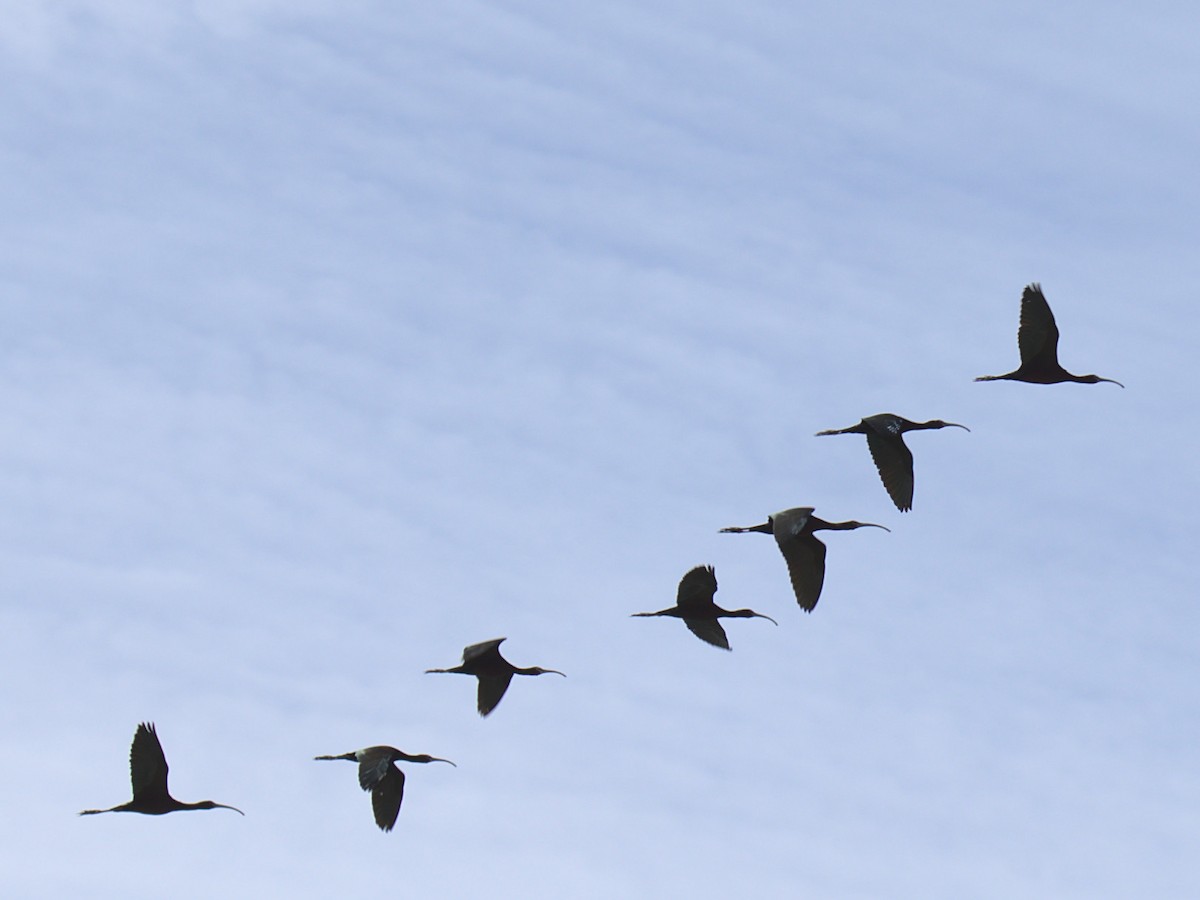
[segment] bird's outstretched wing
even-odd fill
[[[359,752],[359,764],[358,775],[360,786],[364,791],[372,791],[388,777],[388,773],[394,769],[389,748],[383,747],[372,747]]]
[[[867,436],[868,447],[875,463],[882,482],[889,495],[898,509],[903,512],[911,509],[914,485],[912,454],[899,435],[891,436],[869,432]]]
[[[677,605],[680,610],[694,609],[707,607],[713,604],[715,594],[718,588],[714,566],[701,565],[692,569],[683,576],[679,584],[677,594]]]
[[[790,578],[798,605],[807,612],[812,612],[818,602],[823,585],[825,570],[826,546],[817,538],[811,534],[792,537],[776,533],[777,541],[788,567]]]
[[[402,801],[405,781],[404,772],[389,764],[387,773],[372,791],[372,803],[375,820],[379,828],[386,832],[391,830],[396,822]]]
[[[503,637],[468,646],[463,650],[463,664],[468,663],[492,652],[498,653],[500,644],[507,639]]]
[[[167,795],[168,765],[153,723],[141,723],[136,730],[130,753],[130,765],[132,788],[134,800],[143,794],[162,796]]]
[[[1053,368],[1057,366],[1057,348],[1059,334],[1053,314],[1038,283],[1032,283],[1025,288],[1022,297],[1018,341],[1021,364]]]
[[[718,620],[714,618],[693,618],[683,617],[684,623],[689,630],[703,641],[722,649],[731,650],[726,633]]]
[[[502,672],[502,673],[483,675],[478,675],[477,707],[479,715],[486,716],[491,713],[501,700],[508,688],[513,676],[513,672]]]

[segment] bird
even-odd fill
[[[851,530],[863,527],[876,527],[891,532],[886,526],[855,521],[828,522],[813,515],[814,507],[799,507],[781,511],[769,516],[766,523],[747,527],[732,526],[720,529],[720,533],[738,533],[755,532],[772,534],[788,566],[790,577],[797,602],[805,612],[811,613],[817,604],[822,590],[825,572],[826,545],[813,534],[818,530]]]
[[[718,586],[714,566],[702,565],[693,568],[684,575],[678,586],[676,606],[654,612],[647,612],[630,614],[635,617],[669,616],[682,619],[687,628],[704,642],[726,650],[731,650],[726,633],[719,621],[719,617],[736,617],[740,618],[761,617],[778,624],[773,618],[748,609],[726,610],[714,604],[714,596]]]
[[[192,803],[185,803],[175,800],[168,792],[168,765],[153,723],[140,723],[135,733],[130,752],[130,764],[133,798],[130,802],[107,809],[82,810],[78,815],[89,815],[110,812],[133,812],[151,815],[160,815],[183,810],[205,810],[217,808],[229,809],[245,815],[240,809],[208,800]]]
[[[966,426],[937,419],[919,423],[891,413],[884,413],[865,417],[856,425],[847,428],[819,431],[817,436],[854,433],[866,435],[869,449],[885,488],[899,511],[904,512],[911,510],[914,482],[912,454],[903,441],[903,434],[908,431],[957,427],[970,431]]]
[[[534,676],[551,673],[565,677],[565,674],[556,670],[537,667],[522,668],[514,666],[500,655],[499,645],[507,639],[503,637],[467,646],[463,651],[463,660],[460,665],[446,669],[428,669],[425,673],[460,673],[478,677],[477,709],[480,716],[485,717],[493,711],[504,695],[514,674]]]
[[[1022,294],[1018,338],[1021,363],[1015,371],[1000,375],[988,375],[977,377],[975,381],[1009,380],[1040,384],[1071,382],[1090,384],[1109,382],[1124,387],[1120,382],[1093,374],[1075,375],[1066,371],[1058,362],[1057,351],[1059,332],[1052,312],[1039,283],[1034,282],[1025,287]]]
[[[359,784],[363,790],[371,792],[375,822],[382,831],[391,831],[397,819],[403,796],[405,777],[404,772],[395,766],[396,761],[423,763],[439,761],[456,766],[452,761],[431,756],[427,754],[411,755],[390,746],[380,745],[338,755],[315,756],[314,760],[347,760],[359,763]]]

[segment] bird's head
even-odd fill
[[[851,530],[863,527],[874,527],[882,529],[890,533],[890,528],[874,523],[866,523],[853,520],[847,523]]]
[[[932,420],[924,424],[927,428],[938,429],[946,427],[958,427],[968,431],[970,430],[967,426],[942,420]]]
[[[232,810],[244,816],[244,812],[235,807],[219,803],[209,800],[204,800],[193,805],[195,809],[201,809],[205,810],[218,808],[222,808]]]
[[[403,758],[406,762],[424,763],[428,763],[437,761],[444,762],[456,767],[455,763],[447,759],[433,757],[427,754],[411,755],[405,754]]]
[[[1126,387],[1118,381],[1112,379],[1104,378],[1094,374],[1089,374],[1087,375],[1079,376],[1077,380],[1082,383],[1095,384],[1101,382],[1113,383],[1123,388]]]
[[[731,612],[729,615],[735,617],[758,617],[766,619],[774,624],[778,625],[778,622],[772,618],[766,615],[758,613],[750,609],[740,609]]]

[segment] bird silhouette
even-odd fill
[[[425,673],[456,673],[472,675],[478,678],[477,708],[480,716],[486,717],[494,710],[506,692],[514,674],[535,676],[549,673],[558,674],[565,677],[564,673],[555,670],[538,667],[520,668],[514,666],[500,655],[499,645],[507,639],[503,637],[468,646],[463,650],[463,660],[460,665],[446,669],[428,669]]]
[[[1075,375],[1068,372],[1059,364],[1057,356],[1059,333],[1054,316],[1037,282],[1025,286],[1022,294],[1018,341],[1021,363],[1017,369],[1005,374],[976,377],[974,381],[1012,380],[1040,384],[1071,382],[1091,384],[1109,382],[1124,387],[1120,382],[1093,374]]]
[[[909,511],[912,507],[914,480],[912,455],[903,440],[903,434],[908,431],[956,427],[971,430],[965,426],[940,420],[934,420],[918,423],[894,414],[885,413],[864,417],[858,424],[851,427],[817,432],[818,436],[854,433],[866,435],[869,449],[884,486],[895,505],[902,512]]]
[[[885,526],[855,521],[829,522],[814,516],[812,506],[784,510],[769,516],[767,522],[756,526],[722,528],[720,533],[738,533],[755,532],[773,535],[787,564],[797,603],[806,612],[812,612],[820,597],[825,574],[826,545],[813,534],[818,530],[851,530],[863,527],[877,527],[890,532]]]
[[[159,815],[182,810],[204,810],[218,808],[230,809],[244,815],[240,809],[208,800],[192,803],[185,803],[175,800],[168,792],[168,765],[153,723],[142,723],[137,728],[130,750],[130,764],[133,798],[130,802],[108,809],[80,811],[79,815],[89,815],[109,812],[133,812],[151,815]]]
[[[385,832],[391,831],[397,819],[403,797],[405,774],[394,764],[398,761],[424,763],[439,761],[455,765],[452,761],[424,754],[411,755],[390,746],[379,745],[339,755],[329,755],[315,756],[314,760],[347,760],[357,762],[359,783],[362,790],[371,792],[375,823]]]
[[[714,568],[710,566],[698,566],[685,573],[678,586],[676,606],[658,611],[630,614],[636,617],[670,616],[682,619],[687,628],[699,638],[707,643],[726,650],[731,650],[726,633],[719,621],[719,617],[736,617],[740,618],[761,617],[778,624],[773,618],[748,609],[726,610],[714,604],[714,596],[718,586]]]

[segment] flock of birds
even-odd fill
[[[755,532],[773,535],[786,562],[797,604],[806,612],[814,611],[824,583],[826,546],[814,533],[820,530],[849,530],[885,526],[855,521],[829,522],[815,516],[813,507],[798,507],[775,513],[760,525],[722,528],[721,533]],[[1057,362],[1059,333],[1055,319],[1038,283],[1032,283],[1023,290],[1018,338],[1020,365],[1010,373],[977,377],[976,381],[1010,380],[1038,384],[1116,382],[1093,374],[1073,375]],[[917,422],[885,412],[867,417],[847,428],[819,431],[817,435],[864,434],[881,481],[894,505],[903,513],[912,509],[914,487],[913,457],[902,436],[910,431],[966,426],[940,420]],[[207,800],[187,804],[173,798],[168,791],[168,765],[153,723],[139,724],[131,745],[130,764],[133,797],[129,802],[101,810],[82,810],[80,816],[119,811],[158,815],[179,811],[221,808],[244,814],[239,808]],[[727,651],[731,648],[720,618],[764,618],[778,625],[774,619],[749,609],[727,610],[715,605],[717,582],[714,567],[705,565],[690,569],[679,582],[675,606],[654,612],[633,613],[637,617],[678,617],[697,638]],[[316,756],[315,760],[346,760],[358,763],[359,786],[371,795],[375,822],[382,831],[392,830],[403,799],[405,776],[395,763],[454,762],[425,754],[413,755],[382,744],[342,754]],[[488,716],[500,702],[515,675],[565,674],[536,666],[524,668],[513,666],[499,650],[503,637],[465,647],[460,665],[426,672],[466,674],[478,678],[477,709],[480,716]]]

